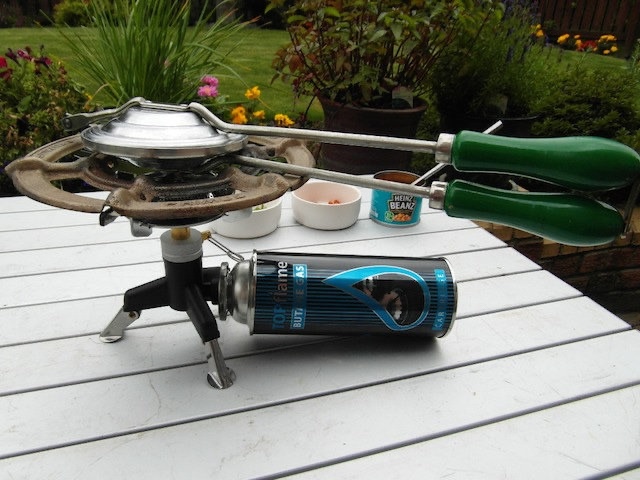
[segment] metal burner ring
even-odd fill
[[[25,157],[12,162],[6,169],[18,190],[23,194],[40,202],[61,208],[90,213],[100,213],[109,208],[120,215],[151,224],[163,225],[197,223],[220,216],[226,212],[248,208],[281,197],[287,190],[297,188],[305,182],[305,178],[286,176],[270,172],[257,176],[248,175],[231,166],[225,168],[217,177],[222,181],[226,181],[234,193],[217,197],[186,200],[157,200],[163,197],[158,188],[141,175],[132,181],[108,180],[97,180],[95,169],[96,159],[95,155],[69,162],[58,162],[63,158],[84,148],[79,134],[52,142],[35,150]],[[289,139],[275,139],[267,137],[251,137],[250,142],[271,147],[277,156],[282,156],[290,163],[303,166],[314,166],[313,157],[302,141]],[[50,182],[69,179],[81,179],[91,185],[111,191],[106,201],[75,194],[58,189]]]

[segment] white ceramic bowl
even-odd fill
[[[214,221],[209,225],[212,231],[226,237],[242,239],[253,238],[264,236],[272,232],[277,228],[281,214],[282,204],[282,198],[278,198],[259,206],[253,207],[249,215],[238,212],[230,212],[222,217]]]
[[[308,182],[292,193],[292,205],[294,217],[298,222],[308,227],[321,230],[337,230],[349,227],[357,221],[360,210],[361,196],[360,191],[353,186],[331,182],[317,181]]]

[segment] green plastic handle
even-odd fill
[[[503,137],[462,130],[454,137],[451,152],[451,163],[457,171],[496,172],[508,173],[535,178],[577,190],[592,191],[615,189],[623,187],[633,182],[640,174],[640,155],[632,148],[612,140],[596,137],[573,137],[528,139]]]
[[[615,208],[596,200],[576,195],[561,193],[530,193],[497,189],[459,180],[455,180],[447,186],[444,201],[444,209],[448,216],[493,222],[514,227],[567,245],[584,246],[600,245],[611,242],[623,231],[624,223],[622,216]]]

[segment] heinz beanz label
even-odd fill
[[[422,197],[414,196],[401,193],[395,193],[379,190],[373,190],[372,195],[370,214],[370,218],[378,223],[390,226],[411,226],[417,224],[420,220]],[[382,171],[373,176],[377,179],[409,184],[419,178],[418,175],[409,172],[395,171]]]

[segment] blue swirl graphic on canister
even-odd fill
[[[385,265],[375,265],[356,268],[341,272],[325,279],[324,282],[343,291],[362,302],[372,310],[390,330],[397,331],[409,330],[418,326],[427,318],[431,299],[428,285],[421,276],[410,270],[400,267]]]

